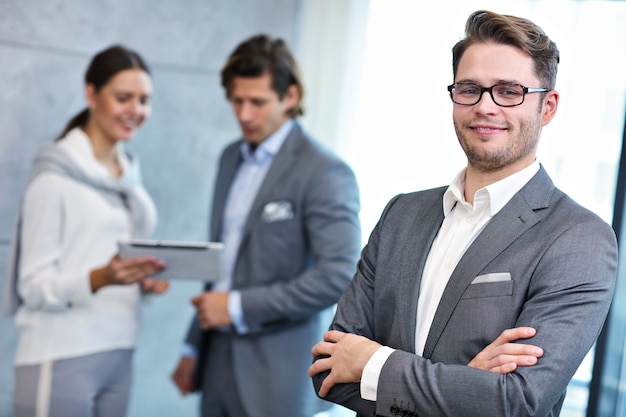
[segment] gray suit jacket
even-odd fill
[[[358,411],[361,416],[382,415],[477,417],[492,416],[557,416],[561,408],[567,384],[600,332],[610,305],[616,278],[617,249],[614,231],[595,215],[578,205],[554,186],[542,168],[487,225],[463,256],[447,284],[427,338],[423,357],[414,353],[416,315],[421,277],[428,253],[443,220],[442,197],[446,187],[396,197],[386,207],[364,250],[354,280],[340,300],[332,328],[362,335],[396,349],[385,364],[380,376],[376,402],[361,400],[358,383],[334,387],[326,398]],[[527,341],[543,348],[544,354],[535,366],[518,368],[515,372],[504,375],[470,368],[465,365],[505,329],[529,325],[537,329],[537,335]],[[313,379],[317,390],[325,375]],[[498,274],[494,280],[486,278],[486,274]]]
[[[318,410],[328,408],[329,403],[319,401],[311,390],[307,369],[311,362],[310,349],[321,337],[332,317],[329,307],[334,305],[351,280],[361,250],[361,238],[358,214],[360,208],[358,188],[353,172],[344,162],[313,140],[296,124],[277,154],[256,197],[245,225],[234,271],[233,287],[241,291],[243,315],[250,333],[235,337],[232,354],[239,393],[250,416],[271,417],[282,415],[309,417]],[[227,146],[221,157],[213,202],[211,225],[211,240],[219,239],[227,194],[241,160],[239,141]],[[202,339],[196,325],[192,325],[188,340],[200,344]],[[283,209],[282,215],[272,215],[271,207]],[[212,332],[204,332],[204,339],[211,337]]]

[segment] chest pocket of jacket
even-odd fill
[[[513,294],[514,282],[512,279],[507,281],[491,282],[470,284],[463,294],[461,298],[466,299],[489,297],[511,296]]]

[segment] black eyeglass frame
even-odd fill
[[[548,88],[529,88],[516,83],[501,83],[495,84],[490,87],[484,87],[472,82],[461,82],[457,83],[453,83],[447,87],[451,99],[455,104],[467,106],[472,106],[480,102],[485,92],[489,92],[493,102],[500,107],[513,107],[518,106],[524,103],[526,94],[533,93],[548,92],[552,90]],[[516,104],[511,104],[505,105],[498,103],[493,94],[493,88],[501,85],[517,86],[522,87],[523,94],[521,102]],[[457,85],[474,85],[480,89],[480,92],[475,103],[460,103],[454,100],[453,91]]]

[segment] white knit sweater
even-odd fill
[[[140,296],[138,286],[107,286],[92,295],[89,278],[90,271],[106,264],[117,251],[117,241],[131,236],[131,221],[128,209],[119,201],[106,197],[103,193],[83,183],[56,173],[46,172],[37,176],[29,185],[25,192],[22,209],[22,222],[18,288],[22,303],[16,315],[16,321],[19,337],[15,361],[16,365],[27,365],[121,348],[131,348],[135,345],[139,326]],[[89,139],[80,129],[75,129],[55,145],[66,151],[86,174],[97,176],[109,176],[108,171],[95,159]],[[144,204],[151,229],[156,225],[156,212],[152,201],[141,185],[135,185],[134,190]],[[130,162],[119,146],[119,155],[123,170],[131,169]]]

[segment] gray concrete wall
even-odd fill
[[[214,180],[216,160],[223,146],[238,135],[235,121],[219,87],[219,70],[227,55],[239,41],[255,33],[264,32],[283,37],[295,46],[302,0],[96,0],[0,0],[0,281],[2,285],[13,222],[33,154],[38,145],[58,134],[68,119],[84,107],[83,75],[91,55],[111,44],[120,42],[140,52],[152,68],[154,82],[153,115],[130,145],[141,157],[146,187],[155,199],[160,217],[156,238],[197,240],[206,238],[208,208]],[[191,416],[196,414],[197,397],[180,398],[169,378],[176,361],[181,340],[192,311],[188,299],[200,289],[199,284],[175,282],[166,297],[156,298],[144,307],[144,323],[136,356],[136,370],[130,416]],[[13,390],[12,362],[16,338],[13,322],[3,317],[0,321],[0,417],[11,417],[10,401]]]

